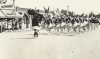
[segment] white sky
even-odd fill
[[[34,8],[36,7],[40,9],[43,9],[43,6],[48,7],[46,6],[50,6],[51,9],[56,8],[65,9],[66,8],[67,10],[67,5],[71,6],[70,7],[70,10],[72,10],[76,12],[76,13],[80,13],[84,12],[87,13],[93,11],[95,13],[96,13],[100,12],[100,0],[16,0],[16,5],[21,7]]]

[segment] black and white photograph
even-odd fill
[[[100,1],[98,0],[0,0],[0,59],[100,59],[100,17]]]

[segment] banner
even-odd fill
[[[13,15],[15,15],[15,11],[14,2],[16,1],[12,0],[0,0],[0,13],[1,11],[4,15],[8,16]]]
[[[7,1],[8,0],[0,0],[0,4],[5,4]]]
[[[14,2],[16,1],[12,0],[0,0],[0,9],[10,9],[14,8]]]

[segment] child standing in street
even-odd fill
[[[38,36],[38,30],[36,29],[34,29],[34,38],[37,38]]]

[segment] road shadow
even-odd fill
[[[45,37],[46,36],[53,36],[51,35],[60,36],[68,36],[72,37],[76,36],[80,34],[79,32],[50,32],[48,33],[39,33],[39,36]],[[23,35],[32,36],[31,38],[30,37],[28,38],[17,38],[15,39],[34,39],[33,35],[34,37],[34,34],[32,33],[28,33]]]
[[[76,32],[78,33],[74,32],[60,32],[62,33],[58,32],[60,33],[51,33],[52,35],[61,36],[75,36],[79,34],[81,33]]]
[[[39,33],[39,35],[48,35],[50,33]],[[35,35],[33,34],[23,34],[26,35]]]
[[[14,38],[17,39],[24,39],[27,40],[25,39],[31,40],[35,38]]]

